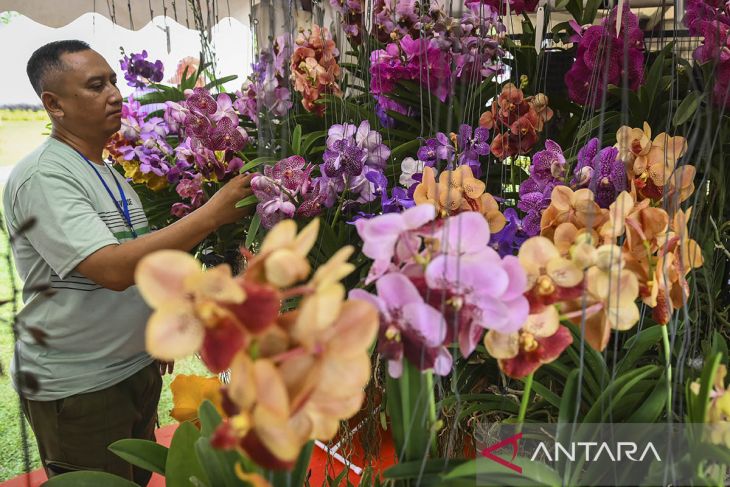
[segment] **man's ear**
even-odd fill
[[[56,119],[64,118],[64,111],[61,105],[58,95],[52,92],[48,91],[41,92],[41,100],[44,107],[47,112],[51,118]]]

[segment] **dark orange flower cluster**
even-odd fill
[[[548,105],[548,99],[546,95],[539,93],[531,97],[524,97],[523,91],[510,82],[503,86],[500,94],[489,110],[483,113],[480,118],[479,125],[492,130],[496,133],[491,145],[491,151],[494,156],[500,159],[527,154],[537,142],[546,122],[552,118],[553,112]]]
[[[313,25],[312,29],[305,32],[300,32],[296,40],[297,47],[294,52],[291,59],[291,70],[294,83],[294,89],[302,94],[302,104],[307,111],[314,112],[320,115],[324,112],[325,106],[313,103],[324,94],[334,94],[341,97],[342,92],[337,81],[341,74],[341,69],[337,62],[339,51],[329,31],[325,28]]]

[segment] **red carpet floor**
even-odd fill
[[[310,464],[310,486],[321,486],[328,475],[333,478],[338,476],[347,467],[335,458],[329,457],[323,449],[315,446]],[[47,480],[45,473],[41,468],[28,474],[0,483],[0,487],[37,487]],[[389,436],[384,434],[384,443],[381,449],[381,460],[374,470],[379,473],[395,463],[395,451]],[[157,442],[168,447],[177,426],[176,424],[156,430]],[[154,473],[147,487],[165,487],[165,478]],[[361,462],[363,458],[362,451],[357,445],[351,459],[355,467],[364,467]],[[348,476],[353,485],[358,485],[360,476],[351,468]]]

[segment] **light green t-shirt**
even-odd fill
[[[18,273],[23,281],[24,306],[17,317],[20,336],[15,348],[20,371],[32,374],[39,381],[39,391],[24,390],[27,398],[34,400],[52,400],[111,387],[152,362],[144,347],[144,330],[151,311],[134,285],[121,293],[104,288],[74,270],[78,264],[91,254],[105,246],[120,243],[131,238],[130,232],[96,173],[74,149],[50,137],[37,149],[18,163],[11,173],[3,195],[6,225],[12,236],[22,223],[34,216],[36,223],[13,242],[12,248]],[[133,227],[140,236],[149,232],[149,225],[138,196],[124,178],[108,166],[94,165],[118,200],[119,194],[114,177],[121,183],[127,200]],[[38,343],[28,330],[30,326],[45,334],[45,344]],[[48,283],[54,294],[49,295],[33,290]],[[10,367],[15,371],[16,358]]]

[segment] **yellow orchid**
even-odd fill
[[[199,424],[198,415],[198,410],[203,401],[208,400],[212,403],[221,415],[224,414],[222,406],[222,397],[220,391],[222,385],[220,381],[217,377],[205,377],[194,375],[178,374],[170,385],[173,398],[173,408],[170,412],[170,415],[179,422],[190,421]]]
[[[491,356],[497,359],[501,370],[507,375],[514,378],[521,378],[530,374],[543,364],[551,362],[559,357],[562,352],[572,343],[572,336],[567,328],[560,325],[559,316],[555,306],[547,306],[542,312],[529,315],[526,322],[518,332],[506,334],[491,330],[484,336],[484,345]]]
[[[260,253],[251,259],[246,274],[248,280],[267,283],[279,288],[285,288],[306,278],[311,270],[307,256],[317,239],[319,228],[319,219],[314,219],[298,234],[295,220],[283,220],[273,227],[267,234],[261,246]]]
[[[712,443],[725,446],[730,449],[730,388],[726,387],[725,380],[727,373],[727,367],[723,364],[719,364],[713,380],[713,386],[709,398],[709,403],[707,407],[706,421],[710,427],[706,430],[708,439]],[[695,395],[699,395],[701,387],[699,381],[694,381],[690,386],[690,391]]]
[[[640,317],[639,310],[636,303],[639,293],[639,283],[636,275],[624,267],[623,256],[621,248],[615,245],[603,245],[596,250],[595,265],[589,268],[586,273],[586,285],[588,304],[589,309],[593,304],[600,304],[600,308],[596,312],[586,313],[585,337],[588,344],[597,350],[602,351],[608,343],[611,330],[618,330],[623,331],[632,328],[638,321]],[[579,317],[576,322],[581,322]]]
[[[527,275],[527,290],[526,295],[534,311],[541,311],[544,306],[563,300],[578,297],[582,292],[580,285],[583,280],[583,270],[572,261],[563,257],[553,243],[547,238],[538,236],[526,240],[520,248],[518,258]]]
[[[552,239],[556,227],[562,223],[568,222],[572,223],[578,228],[599,228],[608,219],[607,210],[601,209],[594,200],[594,194],[590,189],[585,188],[574,191],[569,187],[560,185],[554,188],[551,194],[551,204],[543,213],[541,220],[541,235]]]

